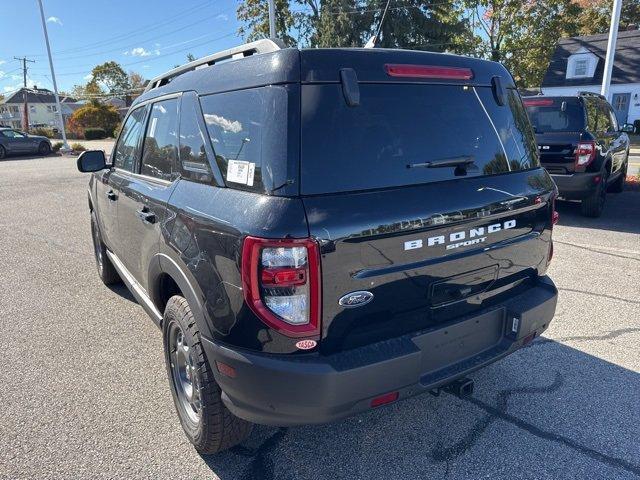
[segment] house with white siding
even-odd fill
[[[546,95],[574,95],[581,91],[600,92],[604,69],[608,38],[608,34],[602,34],[559,39],[541,85],[541,92]],[[640,30],[619,31],[608,99],[615,111],[620,124],[631,123],[640,118]]]

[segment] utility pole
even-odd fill
[[[274,5],[275,0],[268,0],[269,22],[269,34],[271,39],[275,39],[276,38],[275,15],[275,3]]]
[[[42,23],[48,55],[55,97],[56,101],[57,113],[59,117],[61,130],[63,139],[63,145],[60,151],[70,151],[66,136],[64,121],[62,114],[54,69],[51,52],[43,7],[42,0],[38,0]]]
[[[615,55],[616,46],[622,2],[622,0],[614,0],[613,4],[608,43],[605,64],[601,89],[601,93],[609,101],[609,92]]]
[[[30,60],[25,57],[20,58],[15,56],[14,59],[22,62],[23,76],[23,130],[28,133],[29,128],[28,109],[28,105],[27,98],[28,100],[27,85],[27,62],[35,63],[35,60]]]

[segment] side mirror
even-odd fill
[[[79,171],[84,173],[89,172],[94,172],[99,171],[106,168],[106,158],[104,152],[101,150],[89,150],[81,153],[77,160],[77,167]]]
[[[634,125],[629,123],[625,123],[620,129],[620,131],[628,133],[634,133]]]

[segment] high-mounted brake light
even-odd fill
[[[596,155],[596,149],[595,142],[591,141],[586,142],[579,142],[575,150],[575,166],[582,168],[587,166],[595,159]]]
[[[311,239],[265,239],[248,236],[244,239],[242,257],[242,280],[245,300],[253,312],[265,323],[277,331],[290,337],[318,337],[320,330],[321,304],[321,283],[319,248],[317,242]]]
[[[554,101],[551,99],[524,99],[523,103],[525,107],[532,106],[550,106],[554,104]]]
[[[386,64],[385,69],[388,75],[394,77],[408,77],[417,78],[440,79],[465,80],[469,80],[473,78],[473,71],[468,68],[438,66],[420,65],[395,64]]]

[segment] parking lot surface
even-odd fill
[[[0,161],[0,406],[0,478],[115,478],[326,479],[440,479],[626,479],[640,478],[640,191],[610,196],[602,219],[581,218],[577,204],[559,203],[560,221],[554,233],[555,255],[550,272],[560,291],[556,318],[544,336],[515,354],[472,375],[476,386],[475,396],[464,400],[445,394],[438,397],[423,395],[333,424],[282,429],[258,426],[244,444],[220,455],[201,457],[186,441],[174,411],[163,361],[161,333],[123,287],[110,289],[102,285],[95,271],[90,236],[86,191],[88,176],[77,173],[73,157],[23,158]]]

